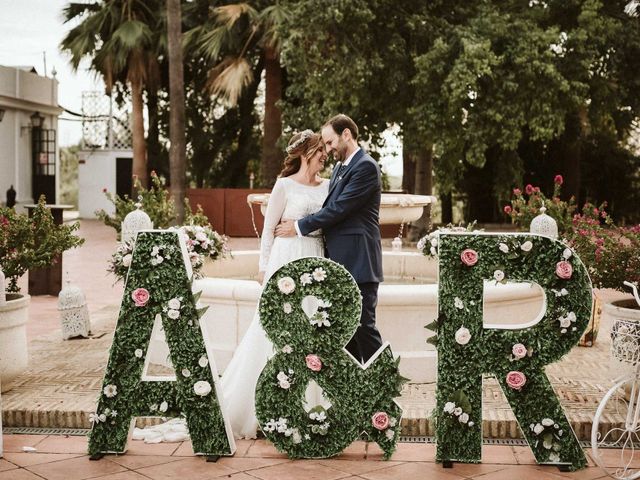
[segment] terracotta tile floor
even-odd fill
[[[126,455],[105,457],[98,461],[90,461],[86,453],[86,437],[19,435],[5,434],[4,439],[4,458],[0,459],[0,480],[80,480],[94,478],[105,480],[159,480],[170,479],[193,480],[220,478],[239,480],[337,480],[348,479],[387,480],[404,479],[454,480],[465,479],[502,480],[559,480],[566,479],[593,480],[607,477],[601,469],[592,466],[576,473],[564,473],[553,467],[535,465],[529,462],[530,456],[524,454],[522,447],[488,446],[483,447],[484,464],[456,464],[449,470],[434,462],[435,448],[432,444],[400,443],[391,461],[382,461],[377,448],[372,444],[357,441],[350,447],[347,454],[330,459],[292,461],[281,455],[265,440],[240,441],[235,456],[221,458],[217,463],[207,463],[202,457],[186,456],[191,450],[190,443],[174,444],[145,445],[141,442],[131,441]],[[25,446],[34,447],[37,451],[26,453],[22,450]]]

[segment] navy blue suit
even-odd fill
[[[378,165],[373,158],[360,149],[351,160],[348,166],[335,170],[330,183],[329,192],[321,210],[297,221],[301,235],[305,235],[318,229],[323,229],[327,257],[343,265],[353,276],[359,287],[363,298],[361,324],[347,348],[357,359],[366,362],[382,344],[381,337],[375,325],[375,308],[377,304],[378,283],[383,282],[381,240],[379,222],[379,213],[381,194],[381,174]]]

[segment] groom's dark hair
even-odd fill
[[[336,133],[340,136],[345,129],[349,129],[354,140],[357,140],[358,134],[358,128],[355,122],[351,118],[344,114],[338,114],[327,121],[324,126],[331,126]]]

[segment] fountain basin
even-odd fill
[[[437,318],[437,261],[426,257],[417,252],[394,252],[386,251],[382,253],[385,282],[380,285],[377,312],[377,325],[384,340],[389,341],[395,354],[401,357],[400,373],[415,383],[428,383],[436,381],[437,359],[435,348],[425,342],[433,333],[423,327]],[[262,289],[256,280],[259,251],[236,251],[233,259],[225,259],[206,264],[204,270],[205,278],[194,281],[194,291],[202,291],[200,302],[209,307],[202,320],[210,337],[208,341],[213,350],[218,370],[223,372],[254,316]],[[495,285],[487,283],[485,287],[484,309],[485,323],[509,328],[532,321],[540,314],[543,303],[542,289],[526,283]]]
[[[425,206],[435,203],[437,197],[425,195],[401,194],[381,194],[381,200],[379,220],[381,225],[400,224],[418,220],[422,215]],[[265,214],[269,196],[268,192],[260,194],[251,194],[246,197],[249,204],[256,204],[260,205],[261,213]]]

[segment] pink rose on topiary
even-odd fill
[[[519,188],[514,188],[513,191],[513,195],[515,196],[519,196],[523,193],[522,192]]]
[[[512,353],[515,358],[516,359],[520,359],[524,358],[527,354],[527,349],[523,344],[519,343],[513,345],[512,349]]]
[[[131,297],[134,302],[135,306],[140,307],[144,307],[147,303],[150,297],[149,291],[144,288],[137,288],[132,292]]]
[[[522,372],[516,371],[510,371],[506,377],[506,382],[509,387],[515,390],[521,390],[526,383],[526,376]]]
[[[472,249],[466,249],[462,252],[460,257],[462,262],[467,266],[472,266],[476,264],[478,260],[478,255],[476,251]]]
[[[320,371],[323,365],[321,360],[317,355],[313,354],[308,354],[305,358],[306,364],[309,369],[315,372],[316,372]]]
[[[509,205],[505,205],[504,208],[504,213],[508,215],[510,215],[512,212],[512,207]]]
[[[387,429],[390,421],[389,416],[386,412],[376,412],[372,417],[372,424],[374,428],[381,431]]]
[[[527,195],[531,195],[535,191],[533,186],[531,184],[527,184],[525,187],[525,192]]]
[[[558,174],[559,175],[556,175],[554,179],[554,183],[558,185],[562,185],[563,183],[563,179],[562,175]]]
[[[564,279],[570,279],[573,272],[572,264],[566,261],[561,261],[556,264],[556,274],[559,278]]]

